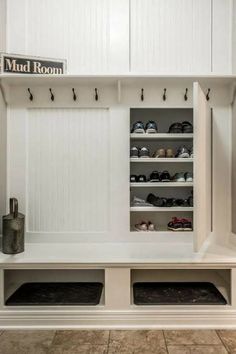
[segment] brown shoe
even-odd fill
[[[167,149],[166,152],[166,157],[169,158],[173,158],[174,156],[174,154],[172,149]]]
[[[159,149],[153,153],[152,157],[157,158],[164,158],[166,157],[166,153],[165,149]]]

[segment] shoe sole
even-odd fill
[[[177,158],[188,158],[191,156],[187,153],[182,153],[184,154],[180,154]]]
[[[145,133],[145,130],[140,128],[141,129],[135,129],[133,133],[136,134],[141,134]]]
[[[183,228],[176,228],[168,227],[169,230],[174,231],[183,231]]]
[[[178,179],[174,180],[174,182],[185,182],[187,181],[183,178]]]
[[[186,178],[186,182],[193,182],[193,179],[192,178],[188,178],[187,180]]]
[[[145,230],[139,229],[135,227],[135,231],[142,232],[147,232],[149,230]]]
[[[162,179],[161,182],[170,182],[170,179]]]
[[[157,133],[157,130],[153,129],[147,129],[146,132],[148,134],[153,134]]]

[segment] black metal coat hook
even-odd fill
[[[51,88],[49,88],[49,89],[51,96],[51,101],[54,101],[54,97],[55,98]]]
[[[188,88],[186,88],[185,95],[184,96],[184,100],[187,101],[188,99]]]
[[[77,96],[75,92],[75,90],[76,89],[72,88],[73,96],[73,100],[76,101],[77,100]]]
[[[95,100],[98,101],[98,90],[99,89],[95,88]]]
[[[29,96],[30,101],[33,101],[33,94],[31,92],[30,88],[28,88]]]
[[[206,95],[206,100],[209,101],[210,100],[210,96],[209,95],[211,90],[209,87]]]
[[[165,88],[164,87],[163,100],[164,101],[166,101],[167,95],[166,97],[166,93],[167,89]]]
[[[140,95],[141,101],[144,101],[144,89],[142,87],[141,92],[141,97]]]

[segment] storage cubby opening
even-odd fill
[[[176,305],[227,305],[231,305],[231,269],[225,269],[155,269],[133,269],[131,272],[131,304],[136,305],[147,305],[151,306]],[[140,288],[140,284],[145,286],[141,287]],[[175,285],[177,285],[177,289],[175,289]]]
[[[130,108],[130,148],[135,147],[140,148],[144,147],[148,149],[150,153],[149,157],[143,158],[133,158],[131,153],[130,168],[130,175],[135,176],[135,183],[130,179],[130,231],[142,231],[141,223],[153,223],[156,231],[166,231],[173,232],[168,228],[168,224],[174,218],[183,219],[183,227],[178,227],[178,232],[182,231],[189,232],[193,232],[193,202],[185,202],[193,196],[194,181],[193,170],[193,159],[189,152],[189,158],[175,159],[175,156],[179,147],[185,145],[191,152],[193,145],[193,133],[169,134],[169,127],[174,123],[187,121],[193,125],[193,109],[189,108]],[[181,206],[175,203],[166,205],[156,208],[155,203],[151,205],[146,205],[148,194],[154,194],[157,198],[174,199],[185,201]],[[138,121],[143,122],[145,127],[148,121],[152,121],[156,122],[158,130],[157,134],[149,133],[136,133],[132,131],[132,127]],[[164,158],[164,160],[157,158],[153,158],[152,154],[159,149],[173,149],[173,159]],[[190,183],[186,179],[179,184],[177,178],[173,178],[177,173],[183,176],[187,173],[191,174],[193,178]],[[153,171],[158,171],[160,179],[157,183],[152,181],[150,177]],[[168,171],[169,175],[168,181],[162,181],[161,174],[164,171]],[[144,182],[140,184],[139,176],[144,176]],[[139,198],[143,203],[135,202],[135,198]],[[190,223],[190,227],[186,227],[186,220]]]
[[[146,124],[150,119],[156,122],[158,126],[158,133],[167,133],[171,124],[178,122],[188,121],[193,124],[193,108],[131,108],[130,113],[130,122],[132,127],[133,123],[137,121],[141,121]]]
[[[193,220],[193,212],[179,211],[162,211],[158,212],[154,211],[150,212],[149,211],[141,212],[135,212],[135,211],[130,213],[130,218],[131,232],[140,232],[134,227],[141,221],[147,221],[145,222],[151,221],[155,226],[155,232],[160,232],[171,233],[176,236],[176,240],[178,239],[179,231],[174,231],[168,230],[168,226],[167,228],[168,223],[172,220],[172,217],[183,218],[185,218]],[[192,231],[181,231],[186,234],[192,234]]]
[[[81,306],[104,305],[105,301],[104,289],[105,281],[104,269],[82,269],[78,270],[72,269],[71,270],[55,269],[40,270],[34,269],[26,269],[22,270],[4,270],[4,302],[6,306],[52,306],[56,305],[65,306]]]

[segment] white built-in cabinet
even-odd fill
[[[158,80],[137,78],[91,78],[46,79],[16,78],[17,86],[9,76],[2,80],[8,102],[7,145],[6,153],[7,165],[7,197],[14,196],[18,198],[21,211],[26,214],[26,231],[28,240],[44,240],[76,242],[145,242],[164,243],[173,242],[184,245],[189,249],[199,251],[212,232],[217,233],[217,220],[214,216],[228,209],[227,201],[221,198],[221,203],[213,206],[212,197],[212,180],[217,169],[224,164],[223,157],[212,163],[212,132],[215,128],[209,103],[206,98],[206,87],[190,79],[184,82],[177,78],[170,84],[167,79]],[[193,159],[150,159],[134,161],[129,157],[130,144],[143,144],[154,150],[162,146],[165,148],[172,147],[175,153],[180,145],[186,144],[189,148],[193,145],[194,155]],[[138,186],[130,186],[130,173],[149,175],[154,170],[168,170],[172,176],[177,172],[194,172],[194,184],[184,186],[171,184]],[[187,198],[193,189],[194,199],[194,207],[168,208],[135,209],[130,204],[130,187],[135,195],[145,199],[149,193],[168,197]],[[155,120],[161,129],[156,138],[150,135],[147,140],[140,137],[133,138],[130,132],[130,124],[138,120],[146,121],[150,119]],[[188,120],[193,123],[194,132],[190,140],[166,134],[172,122]],[[167,229],[167,225],[173,216],[190,218],[193,222],[193,232],[172,232]],[[151,233],[133,232],[133,225],[149,218],[157,225],[156,231]],[[167,83],[167,101],[162,100],[162,90]],[[56,99],[51,101],[48,87],[49,81]],[[75,88],[78,101],[73,101],[71,86]],[[27,89],[30,85],[34,98],[30,102]],[[144,87],[144,101],[140,100],[140,87]],[[221,224],[224,229],[229,220],[225,217]],[[96,101],[94,87],[98,87],[98,101]],[[221,172],[223,179],[228,173],[228,169]],[[188,86],[188,100],[183,99]],[[214,191],[214,199],[218,199],[218,191]]]
[[[6,51],[11,53],[26,54],[67,59],[68,65],[68,73],[72,74],[85,73],[125,73],[129,72],[138,73],[150,72],[161,73],[196,73],[201,74],[218,73],[232,73],[234,50],[232,46],[234,22],[234,11],[231,0],[121,0],[65,0],[37,1],[37,7],[34,1],[1,0],[7,3],[6,39],[2,39]]]

